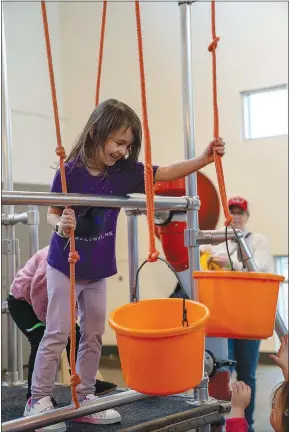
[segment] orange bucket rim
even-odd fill
[[[199,271],[194,271],[192,276],[196,279],[208,278],[215,279],[213,278],[227,279],[245,279],[250,280],[254,279],[261,280],[266,280],[283,282],[285,280],[284,276],[268,273],[250,272],[234,271],[228,270],[230,271],[218,271],[203,270]]]
[[[186,303],[193,304],[198,307],[202,308],[204,312],[204,316],[197,321],[192,324],[189,321],[189,326],[187,327],[180,326],[167,329],[151,330],[153,329],[135,329],[124,327],[116,323],[114,319],[115,316],[121,309],[133,307],[140,303],[146,303],[160,301],[168,301],[178,303],[182,302],[183,299],[174,298],[176,299],[167,298],[160,298],[158,299],[151,299],[141,300],[135,303],[129,303],[121,306],[116,309],[111,313],[108,321],[111,327],[115,330],[117,334],[121,334],[134,337],[150,338],[169,337],[177,336],[182,334],[189,333],[195,330],[195,329],[203,327],[209,319],[210,313],[209,309],[202,303],[195,301],[186,299]],[[181,313],[180,315],[180,323],[181,321]]]

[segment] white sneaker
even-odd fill
[[[39,399],[37,403],[32,406],[32,398],[29,399],[26,404],[24,412],[24,417],[27,417],[42,413],[48,411],[54,410],[54,407],[51,400],[49,396]],[[46,426],[42,428],[36,430],[36,432],[66,432],[66,424],[63,422],[54,425]]]
[[[116,411],[111,409],[108,410],[89,415],[73,419],[74,420],[71,421],[76,422],[95,424],[113,424],[121,422],[121,418],[120,414]],[[99,399],[98,397],[91,394],[89,395],[87,395],[85,399],[81,404],[83,403],[90,402],[94,400]]]

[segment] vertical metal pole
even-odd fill
[[[23,380],[23,345],[22,332],[17,327],[17,364],[18,376],[20,383],[18,384],[22,384]],[[15,249],[16,255],[15,253],[16,259],[16,272],[18,272],[20,268],[20,256],[19,239],[15,239]]]
[[[130,298],[130,302],[132,302],[133,294],[133,288],[135,285],[136,278],[136,274],[138,269],[139,262],[138,249],[138,210],[126,210],[127,219],[128,239],[128,252],[129,276]],[[139,301],[139,285],[136,288],[136,297]]]
[[[11,115],[8,96],[7,65],[6,45],[5,34],[4,14],[2,9],[2,91],[3,105],[2,115],[4,115],[3,128],[2,160],[3,164],[3,189],[13,191],[12,161],[12,138]],[[17,359],[17,327],[9,313],[7,316],[7,348],[8,356],[7,379],[7,383],[9,384],[18,382]],[[13,280],[16,272],[15,243],[15,226],[6,225],[5,228],[5,236],[7,240],[11,240],[12,247],[10,253],[8,253],[7,283],[7,287],[9,287]],[[14,213],[14,207],[10,205],[4,208],[4,213],[9,214]],[[5,298],[8,294],[8,289],[5,295]]]
[[[38,207],[36,206],[29,206],[28,209],[28,221],[30,233],[30,257],[31,257],[36,254],[39,249],[39,216]]]
[[[195,139],[193,95],[193,91],[192,54],[192,42],[191,7],[192,1],[179,1],[180,11],[181,48],[182,74],[182,89],[183,111],[184,140],[185,156],[186,159],[191,159],[195,157]],[[199,208],[195,207],[187,211],[187,229],[185,232],[185,244],[188,248],[189,268],[189,279],[191,295],[191,299],[198,300],[198,294],[197,281],[193,279],[192,275],[195,270],[200,270],[200,259],[199,246],[197,240],[197,234],[199,230],[198,212]],[[197,174],[195,173],[186,178],[186,195],[192,197],[198,197],[197,190]],[[208,380],[206,375],[200,385],[205,391],[208,397]],[[209,424],[199,429],[200,432],[209,432],[211,428]]]
[[[192,37],[191,30],[191,2],[179,2],[180,10],[181,42],[182,76],[182,88],[183,110],[184,139],[185,149],[185,158],[190,159],[195,157],[195,140],[193,96],[192,71],[192,51],[191,41]],[[193,246],[193,235],[196,235],[199,227],[198,220],[198,209],[192,209],[187,212],[187,225],[188,241],[186,245],[188,246],[189,266],[189,270],[191,290],[191,298],[196,300],[198,299],[197,290],[197,283],[192,277],[193,270],[200,270],[200,258],[198,245]],[[186,178],[186,194],[189,196],[197,196],[197,181],[196,172]]]

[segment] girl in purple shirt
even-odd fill
[[[75,229],[76,246],[80,259],[75,265],[76,279],[76,296],[80,318],[80,330],[81,336],[78,352],[76,370],[82,380],[77,389],[79,401],[83,403],[96,399],[94,385],[100,357],[106,317],[106,278],[117,273],[115,251],[116,227],[120,209],[75,207],[68,209],[50,206],[47,217],[48,223],[54,232],[50,244],[47,262],[47,280],[48,302],[45,332],[37,353],[32,381],[32,397],[27,403],[24,415],[29,416],[53,409],[51,397],[56,373],[61,354],[66,345],[70,329],[69,300],[69,286],[68,237],[70,229]],[[145,192],[144,179],[144,165],[138,161],[142,137],[141,123],[135,112],[123,103],[112,99],[103,102],[93,111],[83,131],[77,140],[65,163],[68,193],[126,196],[128,194]],[[187,176],[214,161],[214,150],[220,155],[224,155],[224,144],[221,140],[210,143],[201,156],[165,167],[153,166],[154,178],[156,182],[169,181]],[[108,424],[121,422],[120,414],[114,410],[107,411],[80,418],[74,421],[96,424]],[[61,192],[61,182],[59,169],[54,176],[51,192]],[[65,422],[45,429],[61,432],[66,430]]]

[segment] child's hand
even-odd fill
[[[60,218],[60,229],[64,234],[68,236],[70,233],[71,229],[74,231],[76,227],[76,222],[75,213],[73,209],[67,208],[69,209],[64,209],[64,210],[61,217]]]
[[[235,382],[232,386],[232,392],[231,405],[232,405],[230,417],[233,418],[244,418],[245,416],[245,410],[249,404],[251,399],[251,388],[243,382],[241,381],[237,381],[239,382]]]
[[[269,356],[281,369],[283,373],[285,380],[288,380],[288,358],[289,354],[288,345],[288,333],[285,337],[281,339],[281,345],[277,354],[277,356],[273,355],[273,354]]]
[[[213,140],[206,149],[202,155],[205,161],[206,165],[212,163],[214,160],[214,151],[222,157],[225,153],[225,142],[221,139],[223,138],[219,138],[219,140]]]

